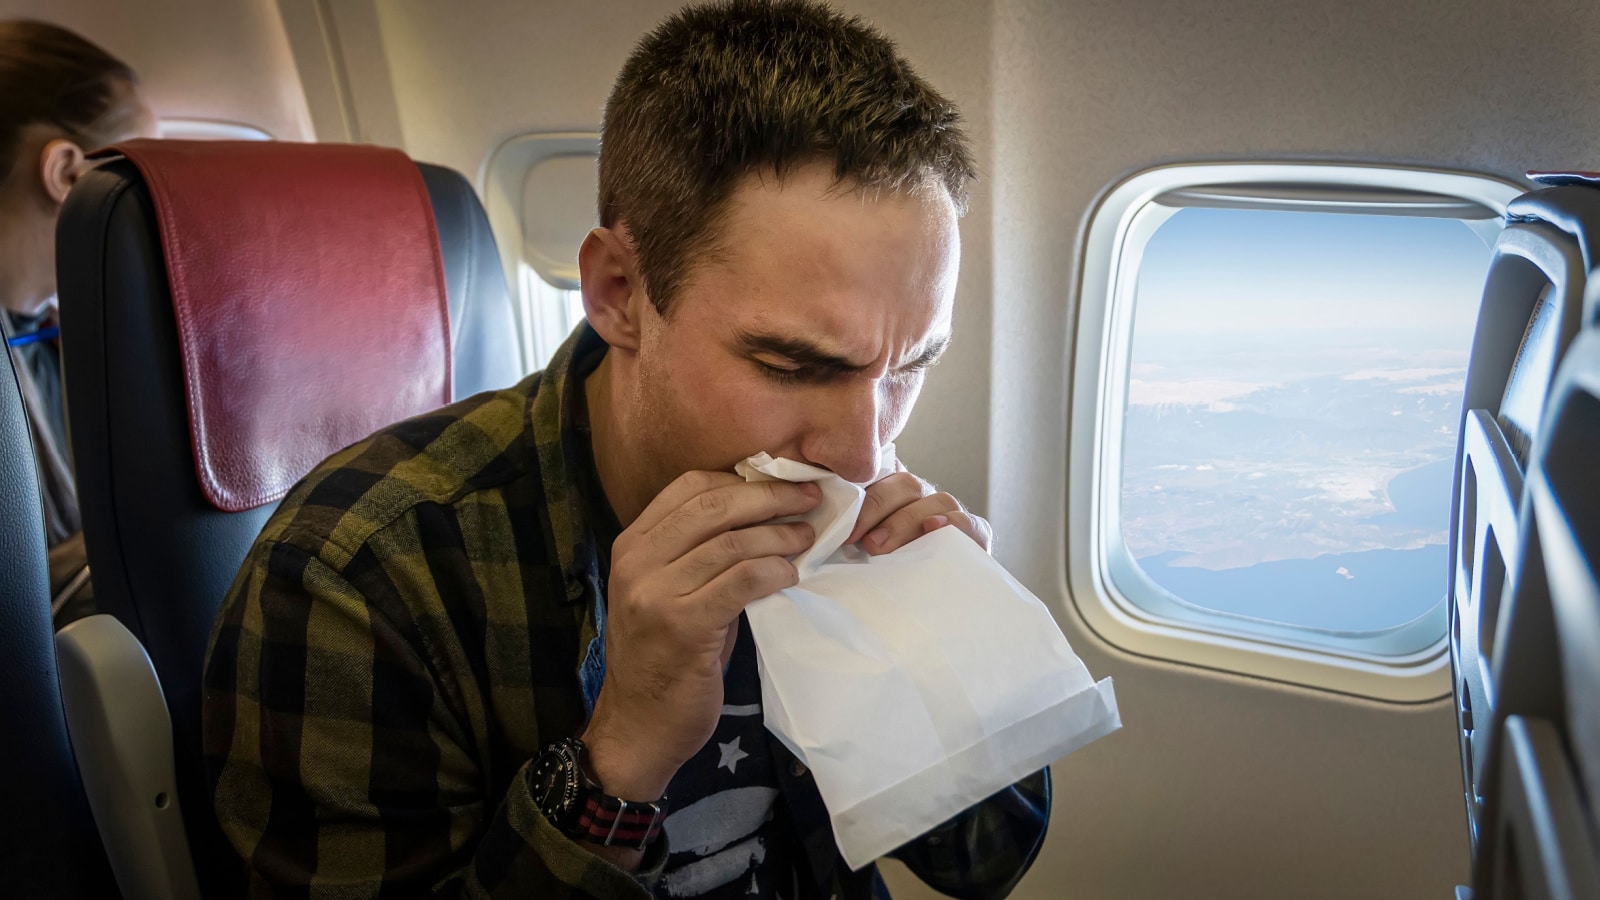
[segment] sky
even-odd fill
[[[1144,334],[1271,334],[1337,331],[1358,327],[1416,330],[1433,336],[1439,347],[1465,347],[1470,340],[1477,299],[1487,267],[1489,249],[1473,231],[1457,220],[1410,217],[1193,208],[1180,211],[1159,228],[1146,247],[1138,284],[1139,328]]]
[[[1141,520],[1145,538],[1162,549],[1198,554],[1237,538],[1267,559],[1283,559],[1271,573],[1233,555],[1221,567],[1236,580],[1210,585],[1231,601],[1267,604],[1279,617],[1355,615],[1347,595],[1360,575],[1359,595],[1381,615],[1409,617],[1435,601],[1444,584],[1433,549],[1417,550],[1411,530],[1384,531],[1377,522],[1390,475],[1449,458],[1455,430],[1421,414],[1460,394],[1490,249],[1475,231],[1454,219],[1192,208],[1180,211],[1158,229],[1145,248],[1137,287],[1129,391],[1131,405],[1228,414],[1255,396],[1250,413],[1230,419],[1144,418],[1141,429],[1207,426],[1192,445],[1129,430],[1127,439],[1172,458],[1145,459],[1143,470],[1124,470],[1124,516]],[[1394,549],[1365,560],[1359,574],[1318,558],[1297,569],[1287,563],[1304,554],[1273,546],[1274,518],[1311,510],[1318,552]],[[1383,431],[1360,450],[1335,441],[1287,451],[1305,416],[1333,416],[1347,428]],[[1157,566],[1172,577],[1219,578],[1223,575],[1173,569]],[[1261,469],[1263,481],[1239,480],[1237,467]],[[1326,483],[1350,487],[1348,498],[1326,497]],[[1442,529],[1449,511],[1447,494],[1435,499]],[[1171,585],[1179,594],[1204,588],[1205,584]],[[1289,393],[1257,394],[1296,382]],[[1397,417],[1392,425],[1368,412]],[[1349,397],[1368,405],[1352,410]]]

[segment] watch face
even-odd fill
[[[545,816],[554,824],[561,826],[576,803],[578,791],[577,757],[563,741],[546,750],[539,758],[532,777],[533,799]]]

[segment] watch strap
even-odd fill
[[[665,804],[660,802],[639,802],[622,800],[608,795],[595,786],[586,792],[574,824],[574,837],[605,846],[619,846],[642,851],[648,847],[660,833],[665,816]]]

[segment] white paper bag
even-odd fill
[[[813,771],[842,856],[852,868],[859,868],[1045,765],[1121,727],[1110,679],[1095,683],[1043,604],[967,536],[952,526],[938,529],[889,554],[871,558],[856,546],[842,546],[854,527],[865,489],[822,469],[760,453],[736,467],[749,480],[814,481],[824,492],[820,507],[805,518],[817,531],[814,547],[795,558],[799,584],[749,605],[747,615],[758,649],[765,725]],[[893,472],[891,445],[878,478]]]

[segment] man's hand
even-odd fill
[[[859,542],[868,555],[882,555],[904,546],[922,535],[952,524],[989,552],[992,542],[992,529],[986,520],[969,512],[953,497],[901,468],[898,472],[869,486],[856,526],[846,543]]]
[[[737,618],[747,604],[796,583],[797,573],[786,557],[805,551],[814,540],[813,529],[805,523],[770,524],[771,519],[807,513],[821,501],[817,486],[776,481],[749,483],[729,473],[689,472],[671,483],[615,541],[609,582],[605,680],[585,736],[592,773],[607,792],[628,800],[651,801],[661,796],[673,775],[713,734],[723,705],[723,672],[737,635]]]

